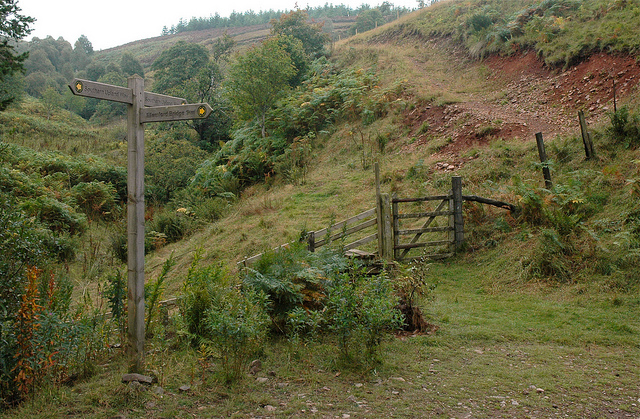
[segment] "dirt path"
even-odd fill
[[[519,138],[525,141],[534,140],[536,132],[542,132],[546,139],[578,132],[577,111],[584,110],[588,124],[594,124],[606,118],[607,112],[613,110],[614,82],[618,104],[632,94],[637,93],[640,79],[640,66],[632,56],[614,56],[602,53],[592,56],[589,60],[569,69],[552,71],[546,68],[533,52],[506,57],[492,57],[482,63],[488,71],[483,92],[463,93],[457,96],[462,98],[461,102],[437,107],[426,102],[405,115],[405,123],[413,127],[411,135],[417,138],[406,151],[425,146],[435,138],[448,138],[447,145],[438,152],[460,163],[460,155],[471,147],[485,144],[498,138],[505,139]],[[443,86],[450,91],[460,90],[460,86]],[[449,54],[450,60],[456,60],[455,54]],[[451,69],[458,66],[452,62]],[[430,127],[424,130],[425,123]]]

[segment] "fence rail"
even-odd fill
[[[341,239],[373,226],[377,225],[377,208],[372,208],[348,219],[323,229],[309,233],[308,239],[309,249],[312,253],[316,249],[331,242]],[[375,233],[352,243],[345,245],[345,251],[360,245],[373,241],[377,239],[377,233]],[[353,227],[347,229],[346,227],[364,220],[365,221]],[[343,230],[336,234],[331,235],[331,231]],[[323,239],[315,240],[319,237],[324,237]]]
[[[309,251],[313,252],[317,249],[330,243],[341,240],[372,227],[377,226],[377,208],[372,208],[348,219],[344,220],[322,229],[315,231],[309,232],[307,236],[307,246]],[[378,232],[374,232],[342,246],[343,250],[350,250],[378,240]],[[244,265],[245,267],[255,262],[262,257],[264,252],[239,261],[237,265]],[[276,251],[285,249],[295,242],[291,242],[277,247],[271,250]],[[333,235],[332,232],[338,232]]]

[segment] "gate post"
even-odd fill
[[[307,237],[308,247],[308,251],[311,252],[315,252],[315,233],[316,232],[312,231],[310,232],[309,232]]]
[[[390,199],[388,194],[382,194],[380,187],[380,174],[379,163],[375,161],[374,168],[376,191],[377,226],[378,228],[378,253],[381,259],[388,261],[392,261],[394,258],[392,218],[392,215]]]
[[[391,198],[392,216],[391,215],[392,225],[392,233],[390,239],[392,243],[391,248],[391,252],[393,256],[393,260],[399,260],[399,252],[396,251],[396,249],[399,244],[399,237],[396,233],[398,232],[399,228],[399,216],[398,203],[394,201],[397,197],[396,193],[394,193]]]
[[[451,232],[450,238],[452,242],[452,250],[457,251],[461,249],[464,241],[464,224],[462,210],[462,179],[458,176],[452,176],[452,186],[450,204],[450,210],[452,214],[450,217],[450,225],[453,229]]]
[[[379,239],[379,253],[382,259],[389,261],[394,260],[394,238],[392,224],[392,214],[389,194],[381,194],[378,203],[379,216],[378,221],[380,224],[378,229]]]

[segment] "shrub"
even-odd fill
[[[118,201],[122,203],[126,202],[127,196],[127,170],[123,167],[116,167],[100,162],[95,162],[89,166],[86,175],[82,177],[82,182],[102,182],[111,185],[115,190]]]
[[[361,274],[350,275],[342,274],[337,277],[330,288],[326,306],[325,318],[329,328],[337,334],[339,350],[342,358],[347,361],[362,362],[366,365],[378,362],[377,353],[379,345],[387,332],[401,327],[403,323],[402,314],[395,308],[397,303],[389,278],[384,274],[372,278],[368,278]]]
[[[178,191],[188,186],[191,178],[195,175],[196,169],[206,156],[205,152],[196,146],[185,140],[174,140],[168,139],[158,139],[149,142],[149,150],[145,158],[145,176],[149,178],[145,194],[146,199],[163,204],[169,202]]]
[[[128,257],[128,241],[127,228],[125,223],[121,223],[113,227],[109,236],[109,245],[112,255],[118,260],[124,263],[127,263]],[[147,247],[145,242],[145,251]]]
[[[212,160],[206,160],[198,167],[192,180],[189,186],[190,189],[201,191],[205,196],[212,197],[232,198],[236,196],[240,189],[240,181],[231,172],[227,170],[226,166],[218,165]]]
[[[110,184],[94,181],[87,183],[80,183],[76,185],[71,189],[71,193],[78,207],[91,219],[100,218],[111,219],[117,217],[119,208],[116,203],[117,195],[116,189]]]
[[[5,312],[0,322],[0,358],[2,378],[0,386],[0,405],[7,405],[19,401],[45,383],[61,383],[73,375],[85,375],[94,370],[94,360],[106,346],[102,338],[106,335],[103,325],[102,316],[82,315],[77,312],[72,315],[69,311],[71,296],[71,290],[68,283],[56,280],[54,274],[46,275],[36,267],[31,267],[25,271],[24,283],[2,296],[15,300],[18,305],[15,312]]]
[[[312,340],[316,338],[321,329],[325,324],[323,313],[321,311],[313,310],[308,310],[303,307],[297,307],[287,313],[287,322],[289,338],[293,343],[298,343],[303,338]]]
[[[106,279],[106,284],[104,288],[104,295],[107,301],[107,305],[111,312],[111,319],[116,323],[121,339],[123,339],[126,331],[127,322],[126,317],[127,304],[126,300],[127,296],[127,283],[126,276],[119,271],[116,271],[116,273],[112,275],[108,275]]]
[[[76,213],[72,207],[57,200],[44,196],[28,199],[22,202],[21,207],[27,214],[36,218],[54,232],[66,232],[72,235],[81,234],[86,228],[86,219],[83,215]]]
[[[626,105],[614,112],[609,113],[611,125],[607,130],[616,142],[623,144],[627,148],[632,147],[636,147],[640,145],[640,115],[636,112],[630,112],[629,108]]]
[[[565,282],[569,280],[573,272],[571,260],[575,250],[571,241],[561,236],[555,229],[546,228],[541,230],[537,246],[525,271],[526,275],[530,277],[547,278],[552,277]]]
[[[342,359],[353,361],[358,365],[370,365],[378,361],[378,348],[387,331],[402,326],[402,315],[395,307],[397,303],[391,282],[385,274],[369,278],[342,255],[341,251],[327,247],[315,253],[308,252],[303,244],[296,244],[287,249],[267,253],[255,264],[254,269],[248,269],[243,280],[244,285],[267,296],[269,314],[278,331],[285,333],[295,342],[304,337],[315,337],[323,324],[336,333],[339,351]]]
[[[215,284],[220,283],[229,283],[228,274],[220,265],[213,265],[199,269],[198,266],[201,252],[197,251],[184,283],[182,295],[179,300],[180,311],[186,327],[186,333],[192,345],[197,346],[201,338],[206,333],[204,324],[205,314],[211,306],[213,295],[215,292]]]
[[[277,330],[282,333],[288,333],[287,324],[290,313],[298,308],[312,310],[322,308],[326,294],[326,288],[331,279],[340,272],[348,269],[349,263],[339,252],[328,247],[314,253],[309,253],[303,243],[291,244],[289,248],[265,253],[251,268],[246,270],[243,279],[243,284],[252,289],[265,294],[269,302],[268,311]]]
[[[159,233],[166,239],[166,242],[170,243],[177,242],[193,232],[196,228],[197,222],[193,217],[183,213],[175,211],[165,210],[155,216],[153,220],[149,224],[148,231]]]
[[[37,187],[27,175],[22,172],[6,167],[0,167],[0,192],[9,193],[17,197],[22,196],[31,196],[35,194],[37,190]]]
[[[176,263],[173,257],[173,252],[163,265],[161,273],[156,280],[145,283],[145,299],[147,310],[146,330],[149,331],[153,319],[156,314],[158,304],[165,288],[165,282],[168,273]]]
[[[270,320],[265,310],[265,300],[264,295],[248,290],[241,291],[236,288],[221,284],[214,285],[215,292],[209,308],[205,314],[205,335],[202,343],[214,349],[220,355],[221,361],[223,378],[225,382],[232,382],[240,378],[243,371],[247,366],[251,356],[258,352],[267,335]]]
[[[251,355],[255,353],[267,335],[269,320],[264,308],[266,300],[263,294],[247,289],[241,291],[230,275],[219,264],[198,269],[199,253],[197,253],[187,275],[179,305],[186,328],[186,332],[192,345],[197,346],[204,345],[207,354],[220,355],[223,380],[229,382],[237,380]]]
[[[189,187],[177,192],[172,202],[172,206],[179,208],[184,208],[189,211],[195,219],[211,222],[218,220],[223,216],[230,205],[230,198],[217,196],[211,197],[208,192],[201,188],[197,187]]]
[[[283,155],[278,158],[275,167],[275,171],[286,179],[289,183],[301,185],[305,183],[306,178],[312,158],[311,151],[311,140],[315,138],[315,134],[309,134],[310,138],[304,137],[303,138],[297,137],[293,140],[293,144],[285,151]]]
[[[552,190],[538,189],[521,184],[517,188],[522,195],[520,220],[539,228],[536,246],[530,257],[525,260],[523,274],[527,278],[553,278],[564,282],[575,280],[580,270],[586,267],[595,250],[595,235],[587,230],[584,224],[586,219],[597,211],[596,204],[591,201],[598,201],[597,197],[592,199],[583,192],[584,186],[580,184],[578,173],[572,180],[565,184],[557,183]]]
[[[128,257],[128,239],[127,226],[125,222],[121,223],[118,223],[113,226],[109,235],[109,246],[111,253],[115,258],[124,263],[127,263]],[[167,241],[165,235],[151,229],[152,223],[146,223],[145,244],[145,255],[151,251],[163,246]]]

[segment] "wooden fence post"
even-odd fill
[[[617,113],[617,109],[616,90],[616,86],[615,79],[616,78],[612,79],[613,98],[614,110],[614,114]]]
[[[315,233],[316,232],[313,231],[309,232],[307,237],[308,243],[308,251],[310,252],[314,252],[315,250]]]
[[[394,259],[394,231],[392,223],[393,218],[390,198],[388,194],[381,194],[380,201],[379,200],[381,215],[380,221],[382,224],[379,230],[380,237],[379,238],[379,242],[381,245],[381,256],[384,260],[391,261]]]
[[[457,251],[461,249],[464,241],[464,224],[462,210],[462,205],[463,201],[462,196],[462,178],[459,176],[452,176],[452,192],[453,216],[452,214],[453,222],[453,237],[454,249]]]
[[[378,253],[381,259],[389,261],[393,261],[394,257],[393,241],[392,212],[389,194],[382,194],[380,187],[380,175],[379,162],[375,162],[374,165],[376,192],[377,225],[378,233]]]
[[[579,121],[583,143],[585,149],[586,159],[591,160],[594,156],[593,143],[587,128],[587,126],[584,115],[584,113],[581,109],[578,113]]]
[[[542,133],[540,132],[535,134],[539,155],[540,160],[542,164],[542,169],[543,175],[545,182],[545,188],[550,189],[552,188],[552,183],[549,169],[547,161],[547,157],[544,145]]]
[[[394,201],[398,196],[394,193],[391,198],[392,208],[392,241],[393,244],[392,249],[393,260],[398,260],[398,255],[396,249],[399,243],[399,236],[396,234],[399,229],[399,222],[398,213],[399,215],[398,207],[398,203]]]
[[[377,221],[378,243],[378,255],[383,259],[385,259],[384,251],[385,253],[384,240],[385,240],[383,226],[383,210],[381,193],[380,184],[380,175],[379,162],[375,161],[374,166],[375,184],[376,190],[376,211]]]

